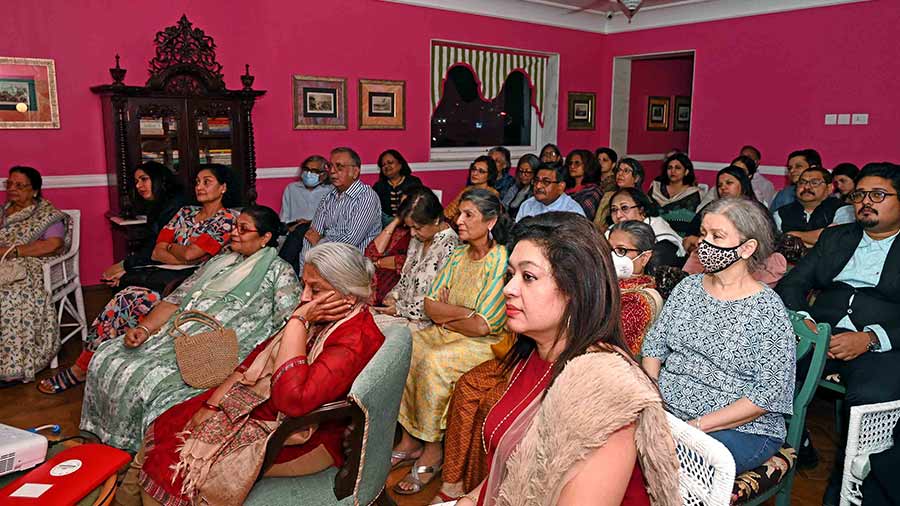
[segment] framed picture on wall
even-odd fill
[[[346,78],[321,77],[302,75],[293,75],[293,84],[294,129],[347,129]]]
[[[405,129],[405,81],[359,79],[359,129]]]
[[[45,129],[60,128],[55,68],[55,62],[51,59],[0,57],[0,129]]]
[[[596,94],[592,92],[571,92],[567,93],[568,103],[567,128],[571,130],[591,130],[595,129]]]
[[[691,96],[676,96],[674,102],[673,131],[684,131],[689,130],[691,113]]]
[[[669,120],[669,109],[670,97],[652,96],[648,98],[647,117],[647,130],[663,131],[668,130]]]

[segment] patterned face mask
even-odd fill
[[[738,250],[744,243],[729,248],[717,246],[703,239],[697,248],[697,253],[698,259],[703,266],[706,273],[717,273],[726,269],[741,259]]]

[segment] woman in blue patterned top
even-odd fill
[[[727,198],[712,202],[704,211],[697,254],[706,272],[686,278],[674,289],[654,326],[643,342],[643,365],[650,375],[657,378],[662,395],[671,412],[724,444],[734,456],[737,474],[760,466],[779,449],[786,435],[784,416],[792,413],[795,367],[795,338],[784,304],[775,292],[751,277],[773,251],[774,232],[764,209],[746,200]]]

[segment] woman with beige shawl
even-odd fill
[[[570,213],[553,212],[522,220],[513,230],[505,295],[509,329],[519,335],[505,362],[511,374],[506,391],[488,415],[482,429],[490,467],[488,477],[456,504],[460,506],[489,505],[651,505],[673,506],[682,503],[678,491],[678,462],[659,392],[631,356],[623,340],[620,319],[620,297],[609,246],[589,221]]]

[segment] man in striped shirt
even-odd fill
[[[338,147],[331,151],[330,160],[325,166],[331,183],[334,187],[320,202],[314,215],[311,226],[304,238],[304,245],[300,255],[301,273],[305,254],[311,247],[323,242],[341,242],[353,245],[362,251],[381,232],[381,208],[379,198],[371,187],[359,181],[361,162],[359,155],[352,149],[347,147]]]

